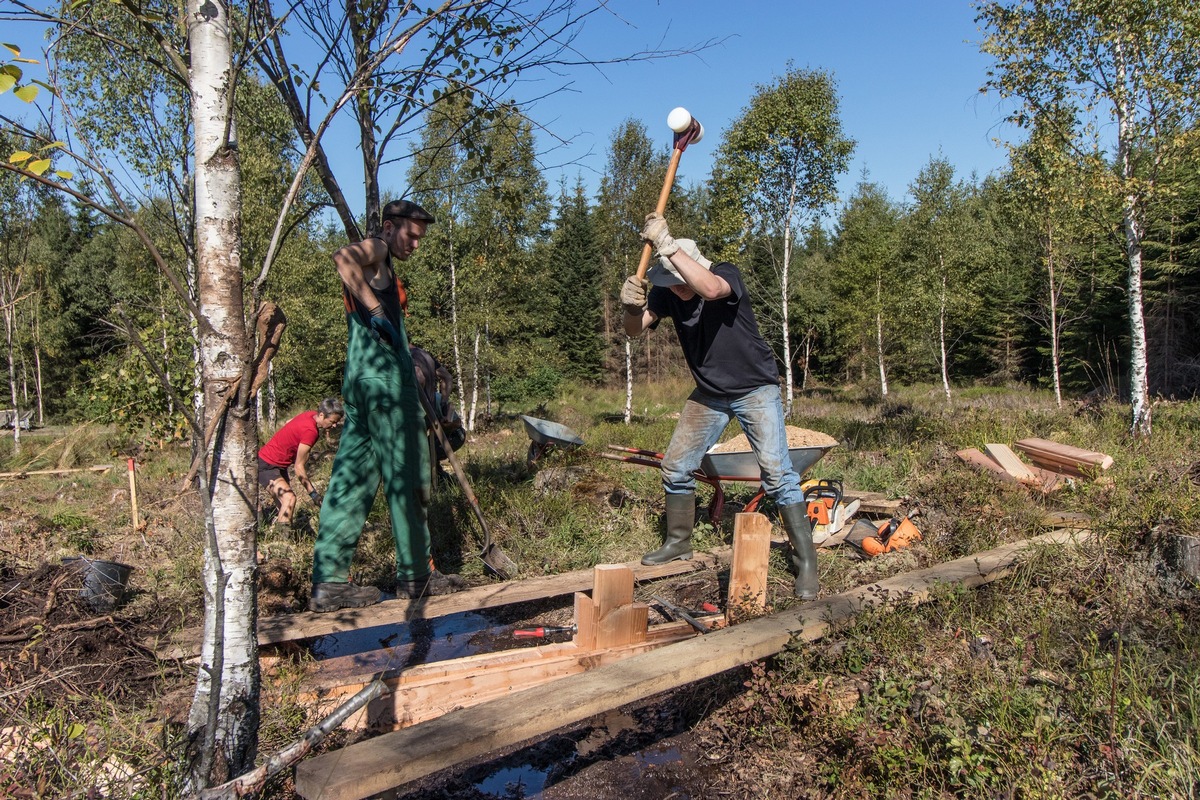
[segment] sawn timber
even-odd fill
[[[936,587],[950,584],[973,588],[1008,576],[1031,548],[1078,543],[1092,535],[1089,530],[1058,530],[1039,536],[892,578],[687,640],[555,681],[553,691],[517,692],[306,760],[297,766],[295,780],[296,793],[309,800],[358,800],[395,788],[457,764],[538,737],[612,709],[658,694],[779,653],[795,637],[811,642],[823,637],[836,622],[853,617],[862,610],[890,603],[919,603],[927,601]]]

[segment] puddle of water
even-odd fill
[[[533,800],[540,797],[548,779],[548,772],[529,766],[502,768],[477,784],[476,788],[481,792],[499,798],[522,798]]]
[[[311,652],[318,660],[371,652],[387,648],[379,655],[385,662],[400,658],[407,658],[407,654],[419,648],[424,662],[455,659],[474,654],[480,650],[472,644],[471,639],[483,631],[492,631],[497,625],[478,612],[466,612],[425,620],[414,620],[409,623],[343,631],[313,639],[310,645]]]
[[[575,761],[577,753],[573,753],[550,766],[539,768],[531,764],[502,767],[474,785],[475,789],[485,796],[498,799],[519,798],[526,800],[535,800],[541,797],[547,783],[551,769],[561,770]],[[684,761],[682,754],[677,745],[656,745],[645,750],[632,753],[624,763],[630,767],[627,772],[629,780],[638,781],[651,774],[655,767]],[[674,800],[688,800],[691,796],[683,786],[672,786]]]
[[[664,747],[658,746],[633,754],[642,772],[655,766],[682,761],[682,754],[677,746],[672,745]]]

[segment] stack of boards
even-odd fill
[[[1037,488],[1048,494],[1075,479],[1094,479],[1113,465],[1113,458],[1105,454],[1038,438],[1027,438],[1016,442],[1011,448],[1003,444],[984,444],[984,450],[969,448],[958,451],[957,455],[966,463],[991,473],[1004,480],[1013,481]],[[1014,449],[1026,455],[1031,463],[1027,464],[1015,453]]]

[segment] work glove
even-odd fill
[[[394,346],[400,339],[398,332],[395,327],[386,316],[383,307],[379,306],[372,313],[370,322],[371,328],[385,343]]]
[[[660,214],[656,212],[647,215],[641,235],[642,239],[654,245],[660,255],[668,258],[678,251],[679,247],[675,240],[671,235],[665,218]]]
[[[311,500],[314,505],[319,507],[321,504],[321,497],[319,493],[314,489],[308,493]]]
[[[620,295],[620,300],[625,312],[633,316],[640,316],[645,312],[647,305],[647,294],[649,283],[646,279],[639,279],[636,275],[632,275],[623,284]]]

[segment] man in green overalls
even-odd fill
[[[435,218],[416,203],[398,200],[383,207],[381,234],[342,248],[332,256],[342,282],[348,325],[348,344],[342,391],[345,412],[344,427],[321,512],[313,560],[313,589],[308,610],[318,612],[371,605],[382,597],[379,588],[349,584],[349,570],[361,532],[381,481],[389,508],[396,553],[397,595],[414,599],[426,595],[446,594],[466,586],[458,575],[443,575],[433,568],[426,509],[431,494],[429,457],[423,413],[403,318],[406,298],[403,287],[392,268],[392,259],[407,260]]]

